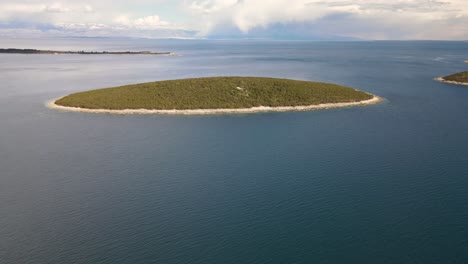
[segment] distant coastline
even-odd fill
[[[0,54],[49,54],[58,55],[67,54],[90,55],[177,55],[172,52],[163,52],[141,51],[123,51],[119,52],[111,51],[61,51],[49,50],[27,49],[23,49],[9,48],[7,49],[0,49]]]

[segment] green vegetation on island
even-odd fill
[[[7,49],[0,49],[0,53],[13,54],[69,54],[92,55],[174,55],[170,52],[162,52],[140,51],[126,51],[120,52],[98,51],[60,51],[48,50],[26,49],[18,49],[11,48]]]
[[[459,85],[468,85],[468,71],[463,71],[465,72],[461,72],[453,74],[443,77],[436,78],[435,80],[446,83],[454,84]],[[468,63],[467,59],[466,61],[465,59],[464,63]]]
[[[151,82],[82,92],[66,96],[56,101],[55,105],[70,107],[76,107],[88,109],[108,109],[112,110],[133,109],[150,109],[167,110],[176,109],[180,110],[199,109],[227,109],[248,108],[262,106],[276,107],[287,106],[304,106],[328,103],[343,103],[358,102],[373,99],[373,95],[350,88],[338,85],[325,83],[283,79],[256,77],[211,77]]]
[[[461,83],[465,83],[468,84],[468,71],[464,71],[466,72],[462,72],[450,75],[441,78],[445,81]]]

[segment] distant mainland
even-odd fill
[[[0,49],[0,53],[7,54],[69,54],[92,55],[176,55],[171,52],[162,52],[140,51],[123,51],[119,52],[115,51],[63,51],[47,50],[27,49],[23,49],[10,48],[6,49]]]
[[[61,98],[48,103],[49,108],[71,111],[98,113],[131,114],[204,114],[268,112],[303,111],[374,104],[383,101],[380,97],[348,87],[327,83],[260,77],[210,77],[161,81],[94,90],[76,93]]]

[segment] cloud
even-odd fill
[[[66,7],[60,3],[52,3],[54,4],[46,5],[45,4],[43,11],[47,12],[60,13],[66,12],[70,11],[70,8]]]
[[[0,23],[19,22],[33,24],[41,24],[46,23],[63,22],[87,17],[82,15],[87,9],[81,5],[71,4],[64,4],[60,2],[44,3],[22,3],[18,1],[20,3],[0,3]]]
[[[92,13],[95,11],[93,7],[91,5],[87,4],[83,6],[83,8],[85,12]]]
[[[419,38],[428,39],[446,38],[457,39],[468,39],[468,8],[465,0],[401,0],[395,1],[379,0],[251,0],[194,0],[189,5],[190,9],[199,17],[200,32],[205,35],[234,26],[246,34],[254,28],[267,28],[277,24],[299,25],[306,23],[315,29],[317,24],[332,33],[352,37],[386,39],[394,38],[403,39]]]
[[[192,11],[197,12],[201,19],[201,23],[202,31],[209,32],[219,25],[233,24],[246,33],[251,29],[255,27],[265,27],[272,24],[281,23],[298,22],[308,20],[313,20],[325,16],[327,11],[324,8],[314,9],[306,5],[304,1],[284,0],[269,1],[263,0],[250,1],[228,0],[203,0],[201,1],[193,1],[191,5]]]
[[[53,2],[49,3],[38,0],[18,0],[20,1],[0,2],[0,30],[3,35],[27,35],[27,32],[35,35],[86,36],[112,36],[145,37],[155,38],[160,37],[193,37],[193,31],[187,30],[181,26],[161,19],[159,15],[153,15],[141,16],[125,7],[125,1],[115,0],[116,1],[105,0],[99,1],[92,5],[86,2],[71,0],[64,0],[60,2]],[[153,3],[159,1],[157,0],[150,2]],[[120,6],[121,9],[115,8]]]
[[[53,13],[58,13],[67,12],[72,10],[68,7],[59,2],[54,3],[50,3],[46,4],[44,3],[36,4],[14,3],[10,3],[0,4],[0,16],[8,16],[14,14],[23,14],[46,13],[48,12]]]
[[[439,39],[468,40],[468,11],[467,0],[287,0],[104,0],[97,1],[79,0],[0,0],[0,27],[19,30],[20,26],[28,30],[44,31],[44,24],[49,28],[57,27],[59,31],[69,30],[71,34],[81,34],[85,29],[95,35],[105,29],[114,34],[131,34],[135,32],[167,31],[172,30],[176,32],[185,31],[196,32],[201,37],[217,35],[224,36],[232,34],[249,37],[280,36],[313,39],[317,36],[338,36],[365,39]],[[84,25],[81,30],[75,29],[76,25]],[[50,28],[47,32],[52,33]]]
[[[195,38],[196,32],[182,29],[167,29],[163,28],[153,29],[141,29],[117,26],[113,26],[105,24],[91,23],[68,23],[66,24],[43,24],[33,27],[23,24],[11,24],[4,26],[0,25],[0,36],[13,37],[85,37],[125,37],[148,38],[185,38],[190,39]]]
[[[123,15],[125,16],[120,16],[115,19],[115,23],[128,27],[143,29],[152,29],[164,27],[167,27],[171,25],[169,22],[161,20],[159,16],[157,15],[153,15],[134,19],[128,18],[130,17]]]

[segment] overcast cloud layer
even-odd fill
[[[132,1],[116,0],[106,0],[85,2],[76,0],[50,1],[42,0],[0,0],[0,35],[15,36],[115,36],[142,37],[178,37],[185,38],[219,36],[252,37],[265,37],[278,36],[282,38],[311,38],[316,39],[337,37],[367,39],[433,39],[468,40],[468,0],[277,0],[136,0]]]

